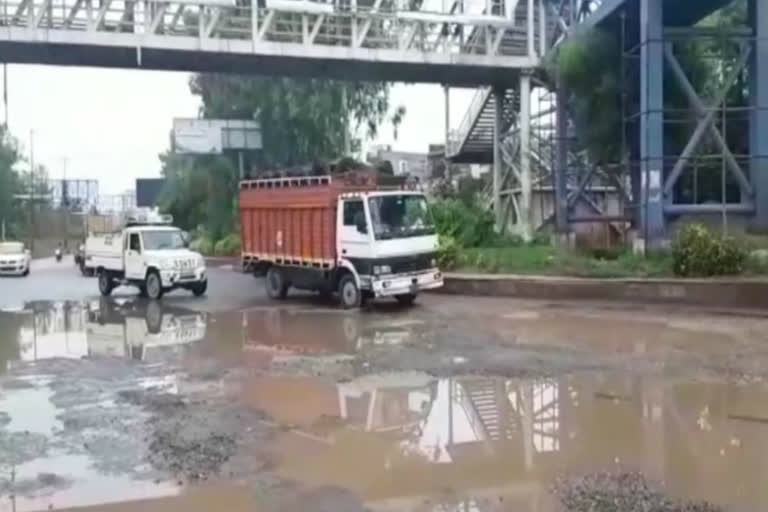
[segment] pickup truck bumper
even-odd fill
[[[166,288],[183,287],[183,286],[206,281],[207,277],[206,268],[199,268],[190,273],[185,273],[178,270],[161,270],[160,275],[163,287]]]
[[[438,288],[443,286],[443,276],[439,269],[434,268],[426,271],[412,273],[383,276],[374,277],[371,282],[372,291],[376,297],[392,296],[411,293],[415,294],[421,291]]]

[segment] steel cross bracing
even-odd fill
[[[339,78],[433,82],[455,85],[478,85],[506,81],[509,68],[529,68],[538,64],[539,55],[530,51],[529,37],[534,42],[536,28],[501,14],[464,15],[457,0],[441,12],[408,9],[401,0],[330,0],[326,2],[303,0],[260,0],[256,10],[238,0],[170,1],[86,0],[1,0],[0,5],[0,47],[4,61],[208,71],[224,71],[335,76]]]

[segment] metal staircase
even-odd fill
[[[494,121],[496,109],[496,98],[491,88],[484,88],[478,90],[457,132],[458,139],[450,141],[448,158],[457,163],[471,163],[490,164],[493,160]],[[502,133],[510,129],[519,109],[519,96],[515,90],[509,88],[505,93],[502,117]]]
[[[497,386],[498,382],[492,379],[478,379],[463,380],[462,384],[467,394],[468,401],[470,402],[490,440],[510,440],[517,430],[517,421],[514,409],[506,396]]]

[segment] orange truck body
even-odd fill
[[[245,181],[240,184],[239,206],[241,225],[243,263],[247,265],[262,262],[269,262],[281,265],[301,266],[319,268],[332,268],[337,261],[336,231],[338,198],[340,194],[377,188],[376,174],[372,172],[358,172],[339,177],[324,176],[316,177],[282,178]]]

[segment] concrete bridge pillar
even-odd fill
[[[751,179],[755,194],[755,216],[753,226],[757,231],[768,232],[768,3],[764,0],[749,0],[749,19],[752,26],[754,41],[749,66],[751,108],[750,127],[750,152],[751,156],[750,167]]]
[[[640,0],[640,97],[640,168],[641,206],[639,216],[640,235],[649,247],[657,247],[662,244],[666,237],[662,195],[664,167],[664,98],[663,94],[664,74],[663,9],[663,0]]]

